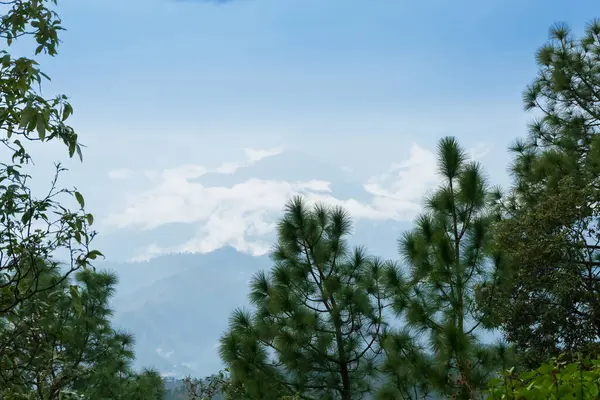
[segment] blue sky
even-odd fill
[[[179,224],[189,230],[179,244],[163,244],[160,231],[126,257],[183,249],[204,251],[230,243],[246,251],[255,251],[263,245],[234,243],[240,235],[262,235],[272,227],[272,214],[292,192],[307,191],[319,199],[336,201],[336,193],[328,193],[320,176],[302,177],[302,182],[289,181],[301,165],[286,165],[286,157],[277,158],[277,174],[267,179],[257,176],[237,181],[228,179],[266,155],[293,151],[314,156],[348,172],[358,185],[372,184],[367,196],[345,205],[360,219],[409,221],[424,191],[432,185],[431,152],[440,136],[455,135],[482,160],[493,183],[506,183],[507,143],[526,132],[526,123],[532,117],[522,112],[521,92],[535,75],[534,51],[545,42],[550,24],[566,20],[578,33],[599,9],[596,1],[455,1],[345,0],[234,0],[226,2],[159,0],[59,0],[59,10],[66,28],[58,57],[41,61],[54,82],[46,90],[67,93],[76,109],[72,122],[87,146],[84,165],[70,164],[69,182],[77,184],[87,196],[90,209],[98,215],[99,227],[107,239]],[[218,176],[208,185],[195,181],[212,173],[230,177],[220,186]],[[59,157],[57,151],[46,148],[41,156],[46,162]],[[221,228],[232,232],[215,234]]]

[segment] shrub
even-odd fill
[[[514,368],[504,372],[499,378],[494,379],[489,382],[488,400],[511,399],[517,400],[524,399],[598,399],[600,391],[600,359],[579,358],[576,362],[567,363],[560,357],[552,359],[535,370],[521,373],[515,373]]]

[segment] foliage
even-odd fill
[[[600,395],[600,359],[579,358],[576,362],[566,363],[561,357],[551,359],[551,360],[535,370],[517,374],[512,370],[508,370],[499,378],[494,379],[489,382],[490,389],[487,400],[508,399],[597,399]]]
[[[491,301],[486,311],[504,332],[506,339],[515,344],[530,368],[558,354],[598,353],[600,334],[600,279],[600,236],[597,225],[600,214],[600,139],[600,21],[596,20],[589,24],[583,37],[576,41],[565,25],[556,25],[551,32],[551,41],[540,49],[537,55],[539,75],[524,94],[525,108],[541,112],[541,118],[531,124],[528,138],[515,142],[512,147],[515,157],[511,170],[514,178],[513,188],[497,203],[504,220],[500,225],[496,238],[497,246],[505,250],[507,261],[498,271],[498,285],[488,285],[487,299]]]
[[[69,157],[82,156],[77,134],[66,122],[74,110],[64,94],[50,99],[42,96],[42,82],[50,78],[40,70],[38,61],[42,55],[57,55],[61,21],[55,10],[56,0],[8,0],[1,3],[4,14],[0,19],[0,36],[8,46],[0,52],[0,148],[2,160],[0,164],[0,367],[0,386],[5,398],[28,398],[51,399],[68,396],[64,389],[87,380],[109,350],[97,346],[117,346],[129,337],[110,334],[106,318],[109,314],[105,301],[112,289],[110,276],[82,272],[75,283],[71,286],[69,276],[76,271],[87,271],[91,261],[102,254],[89,248],[95,233],[89,229],[94,217],[84,211],[85,200],[77,190],[58,187],[58,178],[63,169],[59,164],[55,166],[55,174],[46,193],[40,196],[32,190],[31,148],[42,142],[59,141],[67,147]],[[26,46],[20,46],[20,51],[28,52],[32,58],[12,56],[8,51],[12,43],[24,39],[23,44],[34,43],[36,47],[28,51]],[[154,379],[151,373],[139,375],[139,381]],[[111,355],[116,363],[121,359],[119,353]],[[77,205],[73,212],[71,203]]]
[[[163,382],[157,372],[149,370],[137,375],[131,370],[133,338],[125,333],[117,332],[111,327],[109,319],[112,313],[107,304],[116,284],[116,277],[108,273],[85,270],[77,272],[75,282],[79,290],[75,291],[69,279],[61,280],[61,275],[50,267],[45,269],[40,265],[42,283],[62,280],[50,290],[40,292],[12,308],[5,318],[6,325],[0,333],[0,338],[8,337],[14,340],[9,347],[3,349],[5,356],[0,363],[0,398],[54,400],[70,391],[86,398],[101,399],[161,399]],[[78,299],[79,307],[73,307],[75,295]]]
[[[381,286],[382,274],[385,263],[369,256],[363,248],[348,249],[346,240],[351,228],[351,220],[343,209],[317,205],[310,207],[298,196],[287,204],[284,215],[278,227],[278,242],[272,254],[275,265],[269,273],[260,272],[252,278],[250,300],[257,307],[254,313],[236,309],[231,318],[229,331],[221,338],[220,351],[221,357],[231,370],[233,384],[243,382],[247,394],[252,398],[275,398],[300,392],[305,399],[360,398],[371,390],[371,380],[375,372],[376,357],[380,354],[379,338],[384,329],[382,314],[384,300]]]
[[[475,290],[482,281],[488,279],[495,266],[502,262],[502,257],[493,247],[492,235],[495,216],[490,207],[490,193],[479,163],[468,161],[465,153],[454,138],[449,137],[441,140],[438,147],[438,170],[442,181],[441,185],[426,201],[424,213],[417,218],[414,229],[405,233],[399,241],[399,250],[408,270],[408,277],[404,277],[400,270],[395,268],[388,271],[388,285],[395,298],[394,305],[397,312],[405,318],[414,335],[427,334],[428,345],[433,350],[428,359],[411,357],[413,373],[417,372],[422,375],[421,380],[427,382],[436,391],[442,394],[459,398],[473,398],[485,388],[488,377],[505,361],[509,353],[502,345],[497,347],[482,344],[478,336],[485,327],[485,320],[475,306]],[[387,371],[402,370],[403,365],[407,365],[406,357],[387,356]],[[392,337],[385,345],[391,353],[398,353]],[[402,377],[392,371],[391,383]],[[410,333],[403,333],[405,343]],[[413,397],[409,392],[406,397]]]
[[[88,227],[93,223],[93,216],[83,211],[84,197],[74,189],[58,188],[58,174],[64,170],[57,164],[55,176],[46,194],[38,198],[31,190],[31,175],[25,171],[32,161],[27,147],[35,142],[62,141],[68,148],[70,157],[77,153],[81,158],[81,150],[75,131],[65,123],[73,110],[64,95],[48,100],[41,95],[41,82],[48,77],[39,69],[37,61],[26,57],[13,58],[5,49],[0,54],[0,131],[4,132],[0,137],[2,160],[9,160],[0,162],[0,330],[9,325],[6,319],[10,312],[39,293],[60,286],[68,275],[81,268],[86,268],[92,260],[101,255],[97,250],[90,250],[89,246],[94,234]],[[9,47],[18,39],[29,36],[35,40],[36,47],[33,53],[55,55],[59,41],[58,34],[62,29],[60,18],[52,8],[56,1],[42,0],[32,1],[10,0],[2,3],[6,12],[0,20],[0,36]],[[15,339],[3,331],[0,346],[0,363],[14,361],[7,358]],[[43,271],[49,268],[60,274],[59,278],[43,279]],[[64,263],[40,263],[39,260],[47,260],[59,253]],[[66,205],[73,198],[80,205],[72,212]]]
[[[239,383],[236,384],[232,383],[228,369],[226,369],[203,379],[195,379],[189,376],[183,380],[183,390],[177,389],[172,389],[165,399],[208,400],[233,400],[252,399],[255,397],[249,397],[244,388],[244,385]],[[298,394],[287,396],[282,396],[277,400],[302,400]]]
[[[231,380],[228,368],[223,371],[220,371],[216,374],[201,380],[188,377],[184,380],[188,400],[215,400],[219,398],[230,399],[241,399],[248,398],[243,385],[239,383],[234,384]]]
[[[343,209],[319,205],[309,206],[300,196],[289,201],[278,227],[278,241],[272,253],[273,269],[256,274],[251,282],[252,311],[236,309],[231,316],[229,328],[220,341],[219,354],[229,369],[202,380],[186,379],[184,385],[189,399],[360,399],[375,391],[380,399],[417,399],[440,395],[458,399],[481,398],[489,386],[488,399],[571,398],[599,398],[600,360],[574,357],[580,353],[596,355],[600,352],[600,138],[600,20],[590,23],[583,37],[577,41],[563,24],[553,28],[550,42],[538,51],[539,75],[524,94],[525,109],[539,111],[542,117],[531,124],[529,136],[510,147],[515,156],[511,169],[515,183],[506,196],[489,188],[479,164],[469,161],[454,137],[440,140],[437,163],[442,185],[426,200],[424,212],[398,242],[403,265],[373,257],[363,248],[350,249],[347,243],[352,221]],[[31,57],[14,57],[6,50],[0,50],[0,120],[2,161],[0,165],[0,398],[17,400],[98,399],[161,399],[166,395],[163,380],[154,369],[137,373],[132,369],[134,337],[112,328],[110,303],[117,277],[88,267],[102,253],[91,249],[93,216],[85,211],[85,199],[76,189],[61,188],[57,181],[64,170],[58,163],[47,193],[40,196],[32,190],[31,148],[43,142],[62,141],[71,157],[83,158],[77,134],[66,123],[73,110],[66,97],[44,98],[40,87],[47,76],[39,69],[38,58],[56,55],[62,25],[53,0],[4,0],[5,13],[0,20],[0,36],[9,47],[23,36],[35,39]],[[482,343],[481,332],[500,327],[510,345]],[[515,348],[529,368],[564,352],[564,358],[554,358],[535,370],[521,373],[514,354]],[[392,308],[403,329],[392,329],[384,311]],[[506,371],[492,380],[498,370]]]

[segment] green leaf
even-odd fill
[[[21,115],[20,126],[21,128],[25,128],[29,123],[34,115],[35,111],[31,106],[26,106],[22,111]]]
[[[81,303],[81,299],[79,297],[74,299],[73,300],[73,305],[75,309],[77,315],[80,316],[82,315],[83,307]]]
[[[85,203],[84,198],[80,192],[76,191],[74,194],[77,201],[82,209],[85,207]]]
[[[2,57],[1,62],[2,66],[5,68],[9,67],[11,62],[11,56],[8,54],[6,54]]]
[[[69,153],[69,157],[73,157],[73,156],[75,152],[76,143],[74,142],[70,142],[68,146]]]
[[[71,115],[73,111],[72,107],[69,103],[65,103],[67,104],[64,104],[62,116],[62,121],[64,121]]]
[[[38,113],[37,116],[37,122],[36,126],[38,133],[39,138],[42,142],[45,138],[46,132],[46,122],[42,113]]]
[[[69,290],[70,293],[73,298],[79,298],[79,290],[78,286],[74,285],[70,285]]]
[[[32,207],[30,207],[24,212],[22,217],[21,220],[24,225],[28,225],[31,220],[33,216],[35,209]]]
[[[88,224],[89,225],[93,225],[94,221],[94,218],[92,214],[90,213],[89,212],[86,216],[86,217]]]
[[[93,260],[97,258],[99,256],[104,257],[104,256],[100,251],[96,250],[93,250],[88,253],[88,258]]]
[[[589,386],[590,393],[595,397],[593,398],[598,398],[598,396],[600,393],[600,391],[597,383],[591,383]]]

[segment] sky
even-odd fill
[[[597,1],[517,0],[456,1],[346,0],[242,0],[220,1],[182,0],[60,0],[58,10],[66,28],[57,58],[42,58],[42,69],[53,78],[45,94],[66,93],[76,110],[71,121],[86,146],[83,164],[71,162],[64,182],[76,185],[85,194],[89,210],[95,214],[104,252],[114,258],[143,259],[174,251],[210,251],[228,244],[251,254],[264,254],[274,222],[285,201],[295,193],[345,206],[357,220],[410,222],[417,212],[423,196],[435,183],[435,145],[442,136],[454,135],[485,168],[491,183],[507,184],[508,143],[526,133],[526,124],[533,117],[522,110],[521,93],[537,72],[533,53],[546,41],[550,25],[565,20],[577,33],[600,11]],[[37,153],[38,165],[65,158],[61,146],[45,146]],[[356,185],[355,196],[342,198],[331,187],[338,178]],[[133,236],[145,238],[127,246],[129,251],[116,249]],[[323,163],[323,168],[310,168],[313,159]]]

